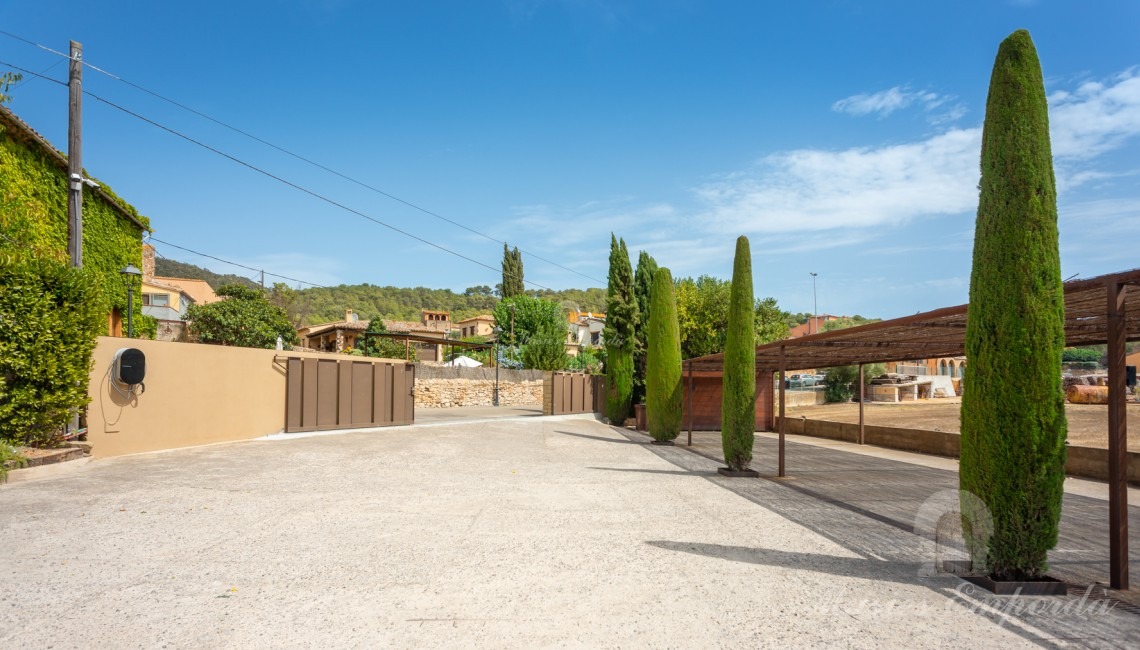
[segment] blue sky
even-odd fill
[[[1140,3],[1127,0],[1081,3],[1044,0],[935,2],[747,2],[544,0],[405,2],[310,0],[175,3],[6,0],[0,3],[0,29],[63,52],[70,38],[83,43],[86,62],[416,205],[603,282],[598,282],[524,255],[527,279],[552,288],[604,286],[610,231],[625,238],[633,254],[644,248],[677,276],[704,274],[730,278],[734,240],[741,233],[752,239],[756,294],[773,296],[789,311],[812,311],[812,272],[817,272],[819,312],[893,317],[967,301],[981,126],[992,61],[1000,40],[1019,27],[1031,30],[1042,61],[1048,91],[1059,194],[1063,274],[1087,277],[1137,266],[1140,214]],[[150,218],[159,239],[266,270],[322,284],[359,283],[456,289],[499,282],[498,274],[322,202],[89,98],[84,105],[85,167]],[[297,160],[88,68],[85,89],[381,221],[498,268],[502,246]],[[67,89],[39,79],[14,87],[11,108],[62,149],[66,146]],[[0,60],[65,80],[66,61],[41,49],[0,35]],[[159,244],[159,254],[224,272],[236,270]]]

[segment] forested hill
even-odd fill
[[[419,321],[421,309],[450,311],[453,322],[477,315],[490,313],[498,301],[491,288],[486,286],[471,287],[460,294],[447,289],[432,289],[423,287],[409,288],[363,284],[321,288],[309,288],[297,293],[308,313],[303,320],[309,324],[343,319],[345,309],[352,309],[362,318],[369,319],[376,316],[392,319]],[[570,289],[557,292],[547,290],[527,292],[538,297],[567,303],[567,307],[598,313],[604,312],[605,289],[592,288],[585,290]]]
[[[247,277],[230,274],[218,274],[198,266],[165,258],[155,258],[155,276],[166,277],[205,280],[212,288],[216,289],[222,285],[235,284],[252,288],[260,288],[260,283],[254,281]]]
[[[459,294],[447,289],[407,288],[361,284],[293,291],[278,285],[278,292],[287,292],[289,296],[276,296],[275,302],[285,306],[294,320],[302,325],[342,320],[346,309],[353,309],[363,320],[378,316],[389,319],[419,321],[421,309],[450,311],[453,321],[491,312],[498,299],[490,286],[474,286]],[[260,284],[239,275],[221,275],[191,264],[165,259],[156,259],[156,275],[205,280],[215,289],[225,284],[238,284],[257,288]],[[568,308],[597,313],[604,312],[605,290],[599,287],[584,290],[572,289],[561,291],[540,290],[527,292],[538,297],[566,303]]]

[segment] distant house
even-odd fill
[[[371,321],[362,319],[351,309],[346,311],[344,320],[299,328],[297,332],[301,347],[318,351],[333,352],[343,352],[363,345],[363,334],[369,327]],[[437,344],[429,341],[409,341],[407,347],[416,349],[419,361],[442,361],[444,354],[445,342],[453,330],[449,312],[430,310],[421,310],[421,322],[384,320],[385,325],[390,333],[410,334],[420,338],[438,339],[442,342]]]
[[[605,315],[588,312],[570,312],[568,316],[569,322],[569,327],[567,343],[567,354],[571,356],[578,356],[582,347],[599,347],[603,345],[603,333],[605,325]]]
[[[158,321],[156,335],[156,340],[175,341],[184,339],[186,323],[183,318],[192,304],[207,304],[221,300],[204,280],[187,279],[155,276],[154,247],[144,243],[143,248],[142,286],[141,291],[141,313],[154,317]]]
[[[455,327],[458,331],[458,335],[462,338],[476,337],[476,336],[488,338],[494,336],[495,320],[494,316],[488,314],[484,314],[459,321],[455,323]]]
[[[66,259],[68,236],[68,159],[42,136],[5,107],[0,105],[0,209],[3,213],[3,223],[21,224],[22,237]],[[119,273],[126,265],[140,267],[142,263],[142,235],[151,230],[148,220],[100,183],[97,187],[83,187],[83,266],[99,273],[113,309],[108,316],[108,333],[118,336],[122,334],[122,318],[127,306],[127,279]]]

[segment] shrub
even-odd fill
[[[722,411],[722,445],[726,463],[731,471],[749,470],[751,462],[755,428],[755,331],[751,257],[748,239],[742,235],[737,241],[734,265],[724,360]]]
[[[987,565],[994,576],[1003,579],[1039,578],[1047,569],[1047,552],[1057,544],[1064,476],[1066,426],[1060,369],[1063,346],[1063,295],[1058,246],[1057,213],[1046,99],[1038,57],[1029,34],[1023,30],[1011,34],[999,47],[992,73],[982,137],[980,196],[976,223],[966,336],[966,355],[969,360],[969,382],[965,382],[961,408],[960,489],[978,496],[993,514],[993,531],[988,540],[969,535],[971,551],[988,548]]]
[[[6,482],[9,469],[16,469],[26,465],[27,461],[24,457],[18,454],[4,442],[0,442],[0,483]]]
[[[45,258],[14,259],[0,255],[0,418],[0,440],[14,444],[45,445],[55,442],[60,431],[76,410],[88,402],[87,386],[92,354],[98,336],[106,333],[107,304],[97,274],[87,269],[76,269],[57,259]]]
[[[522,354],[523,366],[528,369],[536,369],[550,371],[564,370],[570,362],[565,348],[567,328],[563,322],[555,323],[544,323],[539,326],[539,330],[530,337],[523,349]]]
[[[667,267],[656,270],[651,295],[651,315],[647,331],[647,363],[646,388],[648,429],[651,436],[660,441],[674,440],[680,433],[682,417],[682,367],[680,339],[672,277]]]
[[[191,305],[182,319],[190,322],[191,330],[199,342],[244,347],[273,349],[279,336],[287,344],[297,343],[296,333],[284,310],[271,304],[262,291],[234,285],[227,285],[219,288],[215,293],[224,300],[202,305]]]

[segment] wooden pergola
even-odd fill
[[[1140,268],[1128,271],[1064,283],[1065,334],[1066,346],[1107,344],[1109,397],[1108,414],[1108,436],[1110,535],[1110,582],[1113,589],[1128,589],[1127,474],[1127,444],[1125,342],[1140,340],[1140,296],[1126,302],[1127,288],[1140,286]],[[859,365],[860,385],[859,444],[864,442],[863,369],[864,364],[964,355],[968,305],[959,305],[866,325],[769,343],[756,348],[757,373],[779,373],[778,474],[785,477],[785,376],[786,371],[852,365]],[[723,372],[725,356],[721,353],[685,360],[685,369],[691,377],[694,371]]]

